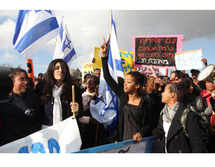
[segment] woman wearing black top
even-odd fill
[[[124,88],[118,85],[115,81],[110,75],[107,63],[108,58],[106,54],[107,45],[104,38],[104,42],[100,47],[102,55],[102,64],[104,75],[105,80],[109,86],[116,94],[120,100],[120,104],[118,112],[117,124],[116,129],[114,133],[114,137],[119,141],[134,139],[135,142],[140,140],[144,137],[150,136],[151,134],[152,127],[150,123],[152,123],[151,115],[152,113],[152,107],[149,101],[146,97],[140,97],[138,93],[138,89],[142,86],[143,82],[143,75],[138,72],[134,71],[130,72],[126,75],[124,84]]]

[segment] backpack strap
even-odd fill
[[[183,112],[183,113],[181,117],[181,126],[182,124],[184,134],[188,137],[189,137],[187,132],[186,125],[188,113],[191,111],[190,108],[186,108]]]

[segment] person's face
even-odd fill
[[[63,81],[65,78],[66,70],[66,66],[60,64],[60,62],[57,62],[55,65],[54,69],[53,76],[55,79],[55,80],[59,81]]]
[[[211,82],[207,80],[206,79],[205,87],[206,85],[206,90],[210,92],[211,91],[214,89],[214,84]]]
[[[195,79],[197,79],[197,77],[199,73],[197,72],[193,72],[192,74],[192,78]]]
[[[194,88],[192,82],[189,88],[189,92],[190,94],[193,93]]]
[[[99,79],[100,77],[100,70],[95,70],[94,73],[94,75],[98,77]]]
[[[126,75],[124,85],[124,92],[128,93],[136,91],[140,86],[140,85],[135,83],[134,77],[131,75]]]
[[[170,82],[168,78],[169,77],[163,77],[163,79],[162,79],[166,85]]]
[[[91,93],[95,92],[95,89],[97,85],[95,83],[93,78],[88,78],[86,84],[87,89],[89,93]]]
[[[16,74],[14,78],[13,85],[14,83],[13,90],[14,92],[20,96],[24,94],[26,91],[27,86],[28,82],[28,78],[26,76],[24,72],[20,72]]]
[[[168,84],[165,88],[163,93],[162,94],[162,100],[161,101],[166,104],[168,104],[170,101],[172,97],[172,93],[170,93],[170,86],[172,85]]]
[[[170,76],[170,81],[174,81],[176,78],[175,73],[172,73]]]
[[[146,84],[143,84],[142,88],[141,86],[140,89],[138,91],[139,94],[144,95],[146,94]]]

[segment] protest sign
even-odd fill
[[[80,150],[81,144],[82,144],[79,130],[76,119],[74,117],[70,117],[65,120],[61,122],[60,123],[49,127],[34,133],[26,137],[7,144],[0,147],[0,153],[67,153],[76,151]]]
[[[202,55],[202,49],[199,49],[195,50],[187,51],[183,52],[175,53],[175,61],[176,69],[178,70],[182,70],[195,69],[202,68],[202,61],[201,63]]]
[[[94,53],[94,58],[95,62],[93,64],[93,68],[94,70],[98,68],[101,69],[102,65],[101,56],[100,52],[100,48],[96,47],[95,46]]]
[[[94,72],[93,66],[94,66],[92,62],[87,62],[89,63],[83,63],[82,72],[82,82],[84,80],[84,76],[87,74],[93,74],[93,70]]]
[[[175,53],[180,52],[182,51],[183,37],[183,35],[161,35],[157,36],[153,35],[155,36],[132,36],[132,50],[134,53],[134,66],[144,66],[153,65],[154,67],[161,68],[175,68],[174,63]]]
[[[121,59],[124,72],[125,76],[128,72],[133,71],[134,67],[133,66],[133,54],[134,56],[133,52],[127,51],[125,51],[119,50],[120,55]],[[95,62],[93,64],[93,68],[94,70],[98,68],[100,69],[102,68],[102,64],[100,52],[100,48],[96,47],[95,46],[94,54],[94,58]]]
[[[131,71],[133,71],[133,52],[119,50],[121,59],[124,72],[124,76],[125,75]]]
[[[73,153],[151,153],[152,144],[154,139],[154,137],[145,137],[147,138],[142,138],[142,140],[136,143],[134,143],[134,140],[129,140],[116,143],[109,144],[100,146],[87,149],[78,151]]]
[[[153,74],[153,73],[150,69],[149,67],[140,66],[136,66],[135,69],[135,71],[137,71],[143,74],[143,73],[149,76]],[[162,68],[158,69],[160,68],[154,68],[155,74],[158,76],[166,76],[166,69]]]

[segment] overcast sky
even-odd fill
[[[185,41],[184,41],[182,50],[185,51],[197,49],[203,49],[203,57],[207,58],[209,64],[215,64],[214,56],[215,36],[215,10],[127,10],[121,9],[112,11],[115,13],[119,50],[132,51],[132,36],[139,35],[184,35]],[[100,46],[103,41],[102,37],[107,37],[107,34],[110,33],[110,10],[76,10],[74,9],[70,10],[54,10],[56,16],[59,24],[63,15],[69,31],[72,42],[77,54],[77,58],[71,64],[70,68],[78,68],[82,71],[82,63],[91,62],[94,54],[94,48]],[[19,52],[15,50],[12,41],[18,14],[18,10],[9,10],[0,10],[0,64],[10,64],[15,67],[21,65],[22,68],[27,69],[26,64],[26,60]],[[55,47],[55,40],[53,39],[41,48],[32,58],[33,59],[34,71],[35,77],[40,72],[45,73],[49,64],[52,60]]]

